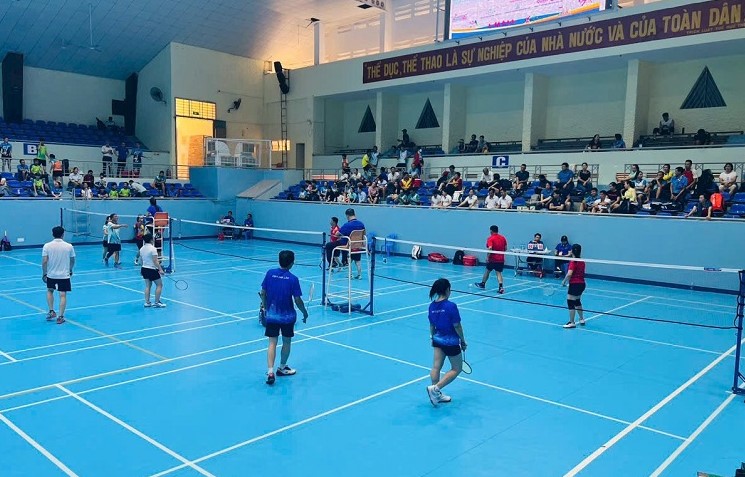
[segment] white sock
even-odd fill
[[[281,363],[279,367],[279,369],[283,369],[287,366],[286,363]]]

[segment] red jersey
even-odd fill
[[[506,251],[507,246],[507,242],[505,237],[499,234],[491,234],[487,240],[486,245],[487,248],[494,251]],[[491,263],[504,263],[505,259],[505,255],[499,254],[489,253],[487,259],[487,261]]]
[[[335,241],[339,239],[340,237],[340,229],[338,225],[336,225],[331,227],[330,235],[331,241]]]
[[[569,284],[585,284],[585,262],[579,261],[571,261],[569,265],[568,270],[572,272],[572,274],[569,280]]]

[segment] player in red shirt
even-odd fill
[[[569,321],[563,327],[569,329],[575,328],[575,310],[579,315],[579,324],[584,327],[585,323],[583,315],[583,310],[581,302],[581,296],[586,287],[585,278],[585,261],[572,260],[569,265],[567,274],[561,282],[564,287],[568,281],[569,285],[567,296],[567,302],[569,313]],[[574,258],[581,258],[581,246],[575,243],[572,247],[572,254]]]
[[[491,271],[495,271],[499,286],[498,291],[499,295],[504,293],[502,272],[504,267],[505,254],[487,253],[487,262],[482,281],[474,284],[478,288],[484,289]],[[486,248],[493,251],[504,252],[507,250],[507,241],[505,237],[499,234],[498,226],[492,225],[490,228],[491,234],[487,240],[486,244]]]

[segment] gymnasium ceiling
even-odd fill
[[[48,0],[1,0],[0,5],[0,59],[9,51],[24,53],[24,65],[55,70],[120,79],[140,70],[171,41],[261,60],[280,60],[285,67],[299,67],[313,63],[313,26],[308,26],[312,16],[330,24],[367,18],[377,15],[381,11],[374,8],[363,10],[357,0]],[[89,18],[92,18],[92,43],[90,39]]]

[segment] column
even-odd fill
[[[466,119],[467,107],[466,103],[467,95],[465,86],[451,83],[446,83],[444,89],[444,102],[442,124],[442,148],[447,154],[457,145],[459,140],[465,138]]]
[[[548,82],[550,78],[532,73],[527,73],[525,77],[523,123],[522,149],[525,153],[531,150],[531,145],[537,144],[537,140],[545,136],[546,126],[546,117],[548,93]]]
[[[652,133],[648,123],[649,111],[649,84],[648,77],[650,68],[648,63],[634,59],[628,61],[627,70],[627,84],[624,119],[623,135],[627,146],[631,147],[634,142],[640,135]]]
[[[325,62],[326,55],[325,46],[326,48],[325,29],[323,23],[320,21],[314,23],[314,65],[318,65]]]
[[[375,111],[376,131],[376,138],[375,142],[381,152],[388,150],[392,145],[397,144],[396,140],[401,138],[399,127],[398,102],[398,96],[389,92],[381,91],[376,93],[376,107]]]
[[[393,30],[395,21],[392,12],[384,11],[379,16],[380,26],[379,35],[379,46],[381,54],[392,50],[393,42]]]

